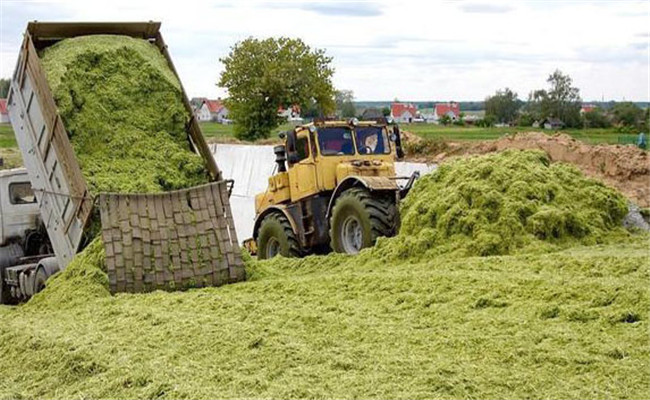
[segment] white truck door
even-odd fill
[[[29,180],[27,174],[22,174],[8,177],[4,180],[4,184],[2,188],[4,194],[0,200],[2,204],[2,214],[3,238],[24,237],[26,230],[38,228],[40,214],[38,206]]]

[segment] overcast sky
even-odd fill
[[[481,1],[467,0],[445,1],[196,1],[186,0],[164,1],[110,0],[23,1],[1,0],[0,50],[0,77],[9,77],[14,67],[23,32],[28,21],[127,21],[154,20],[162,22],[162,32],[189,96],[223,97],[227,93],[216,85],[222,66],[218,59],[225,56],[233,44],[250,36],[261,38],[272,36],[300,37],[312,47],[327,49],[335,68],[334,83],[337,88],[354,90],[356,100],[481,100],[498,89],[510,86],[523,99],[532,90],[546,87],[546,78],[556,67],[572,77],[584,100],[650,100],[650,1]]]

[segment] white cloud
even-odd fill
[[[28,20],[103,21],[162,20],[162,31],[182,80],[190,96],[225,96],[224,90],[215,86],[221,67],[218,59],[226,55],[233,44],[247,37],[289,36],[301,38],[313,47],[326,48],[328,54],[334,57],[335,85],[340,88],[352,89],[360,100],[386,100],[395,98],[415,100],[480,100],[497,89],[508,86],[524,97],[533,89],[544,87],[546,78],[556,67],[572,76],[584,99],[621,99],[648,100],[648,27],[650,23],[650,3],[637,1],[499,2],[401,1],[272,1],[252,0],[232,2],[194,1],[173,2],[124,0],[96,1],[75,0],[20,3],[10,0],[1,0],[0,75],[9,76],[14,67],[15,58]]]

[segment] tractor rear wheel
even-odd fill
[[[376,192],[372,193],[364,188],[354,187],[347,190],[338,197],[332,210],[332,215],[330,221],[330,237],[332,249],[337,252],[351,254],[356,254],[363,248],[373,246],[379,236],[395,236],[399,222],[399,218],[393,192],[387,193]]]
[[[277,255],[281,255],[285,257],[298,257],[301,253],[298,241],[288,219],[283,215],[279,213],[274,213],[266,216],[261,223],[257,240],[257,247],[258,259],[269,259]]]

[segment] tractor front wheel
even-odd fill
[[[258,259],[269,259],[277,255],[281,255],[285,257],[296,257],[300,256],[300,248],[294,232],[288,219],[283,215],[279,213],[266,215],[261,223],[257,239],[257,245]]]
[[[330,237],[332,249],[337,252],[351,254],[356,254],[363,248],[373,246],[379,236],[392,236],[396,233],[399,220],[394,193],[370,192],[364,188],[354,187],[341,194],[336,200],[330,221]]]

